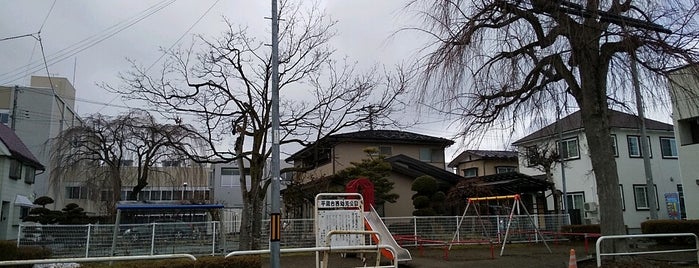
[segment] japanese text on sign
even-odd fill
[[[318,208],[334,208],[353,207],[358,207],[361,205],[360,200],[319,200],[318,203]]]

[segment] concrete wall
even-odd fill
[[[699,164],[699,143],[692,143],[691,128],[687,127],[683,122],[685,120],[696,120],[699,116],[699,69],[695,66],[682,68],[669,75],[670,83],[669,89],[671,94],[673,106],[673,118],[675,126],[679,157],[681,180],[683,185],[686,214],[688,219],[699,219]]]

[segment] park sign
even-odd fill
[[[326,237],[329,232],[334,230],[351,231],[363,231],[365,228],[363,211],[364,204],[362,196],[356,193],[321,193],[316,196],[315,200],[315,220],[316,244],[319,247],[326,246]],[[330,246],[336,247],[339,246],[351,246],[364,245],[364,236],[360,234],[341,234],[330,237]]]

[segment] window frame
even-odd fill
[[[640,135],[627,135],[627,149],[629,154],[629,158],[643,158],[643,153],[640,141]],[[637,141],[638,145],[639,154],[637,155],[632,155],[631,150],[631,139],[629,138],[633,138]],[[649,147],[649,158],[652,158],[653,156],[651,143],[650,136],[647,136],[648,143]]]
[[[649,211],[650,209],[648,202],[648,200],[646,200],[646,206],[643,206],[639,207],[638,200],[636,192],[637,189],[643,189],[644,191],[644,198],[647,198],[647,195],[646,184],[633,184],[634,204],[635,202],[636,211]],[[656,204],[657,208],[655,209],[659,210],[660,205],[658,196],[657,185],[654,185],[655,191]]]
[[[677,144],[675,137],[664,136],[660,136],[659,138],[661,153],[661,157],[664,159],[678,159],[678,153],[679,155]],[[674,144],[674,153],[676,154],[672,155],[666,156],[664,151],[663,148],[663,141],[665,140],[672,140]],[[672,148],[669,149],[672,151]]]
[[[612,137],[612,142],[613,146],[614,154],[615,157],[619,157],[619,152],[618,148],[617,135],[615,134],[610,134],[611,139]]]
[[[31,184],[35,183],[35,177],[36,175],[35,168],[30,166],[27,166],[23,168],[24,170],[24,174],[23,176],[24,182],[31,185]]]
[[[580,159],[580,148],[579,144],[578,137],[571,137],[573,138],[568,138],[560,140],[559,139],[558,146],[558,151],[559,155],[561,155],[563,160],[566,161],[571,160]],[[575,152],[578,154],[574,156],[570,156],[570,153],[568,145],[569,142],[574,142],[575,146]],[[565,152],[569,154],[563,156],[562,148],[565,148]],[[565,147],[563,146],[564,144],[565,142]]]
[[[526,163],[525,163],[527,167],[533,167],[537,165],[538,164],[536,160],[532,159],[533,156],[538,153],[538,146],[536,145],[532,145],[530,146],[526,146],[525,149],[525,159]]]
[[[388,156],[392,156],[392,146],[382,145],[378,146],[377,145],[377,149],[379,153],[379,155]],[[387,153],[384,152],[385,149],[389,152]]]
[[[515,166],[495,166],[495,174],[507,173],[511,172],[515,172],[517,171],[517,167]],[[512,170],[510,171],[502,172],[498,171],[503,168],[507,168]]]
[[[18,180],[22,179],[22,164],[19,160],[15,159],[11,159],[10,162],[9,174],[9,178],[14,180]]]
[[[464,178],[474,178],[479,176],[478,173],[478,167],[472,167],[470,168],[462,169]],[[475,169],[475,175],[471,176],[468,176],[467,172],[470,171],[474,171]]]

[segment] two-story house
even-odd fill
[[[4,125],[0,124],[0,199],[2,202],[0,213],[0,240],[16,239],[18,232],[18,226],[24,216],[28,215],[29,209],[33,206],[32,201],[34,199],[33,192],[33,186],[36,174],[44,170],[44,167],[15,133],[11,129]]]
[[[384,216],[411,216],[413,209],[411,197],[414,193],[411,189],[412,180],[423,175],[431,175],[438,180],[454,184],[462,177],[447,171],[444,154],[444,149],[455,142],[447,139],[408,132],[395,130],[366,130],[354,132],[331,135],[322,138],[313,144],[291,155],[286,161],[293,163],[294,167],[307,169],[307,171],[295,174],[295,180],[306,182],[325,178],[335,174],[341,170],[352,166],[351,162],[359,162],[368,156],[364,150],[371,147],[376,148],[379,154],[386,156],[386,161],[392,164],[393,170],[389,179],[394,182],[394,188],[392,192],[400,195],[396,203],[387,203],[376,209]],[[304,212],[305,216],[311,216]]]
[[[650,208],[646,195],[646,181],[640,139],[639,118],[634,115],[616,111],[610,111],[609,116],[610,127],[619,177],[624,220],[626,225],[632,229],[640,228],[641,223],[649,218],[649,209],[659,210],[659,218],[668,218],[668,214],[663,197],[665,193],[677,192],[682,189],[679,173],[678,156],[672,125],[653,120],[646,119],[647,139],[650,145],[651,163],[656,193],[656,199],[660,207]],[[599,219],[598,208],[597,186],[592,168],[589,151],[579,111],[560,120],[524,137],[513,143],[520,152],[532,152],[547,148],[557,151],[564,161],[566,189],[562,188],[563,182],[559,163],[554,162],[551,171],[556,188],[566,193],[567,208],[571,213],[571,223],[597,223]],[[523,156],[519,162],[519,169],[521,173],[532,175],[542,174],[541,170],[534,166],[535,161]]]
[[[681,178],[683,183],[683,194],[684,200],[682,208],[688,219],[699,219],[699,185],[699,144],[699,97],[699,66],[688,66],[675,70],[669,74],[669,88],[671,95],[673,106],[673,120],[676,127],[675,132],[675,136],[679,145],[678,152]]]
[[[516,151],[492,150],[467,150],[461,153],[448,164],[448,167],[454,169],[455,173],[467,178],[512,172],[518,171],[518,155]]]

